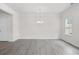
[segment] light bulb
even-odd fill
[[[36,23],[37,23],[41,24],[45,22],[43,21],[37,21]]]

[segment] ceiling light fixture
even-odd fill
[[[36,22],[36,23],[41,24],[45,23],[44,22],[42,18],[43,17],[42,14],[42,8],[38,8],[37,11],[38,9],[38,17],[36,18],[38,18]]]

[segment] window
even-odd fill
[[[70,17],[66,17],[65,20],[65,34],[71,36],[72,36],[72,18]]]

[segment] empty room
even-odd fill
[[[78,55],[79,53],[79,25],[78,27],[79,23],[79,3],[0,3],[0,55]]]

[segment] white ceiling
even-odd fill
[[[70,6],[70,4],[68,3],[5,3],[16,11],[21,13],[32,12],[47,12],[60,13],[61,12]]]

